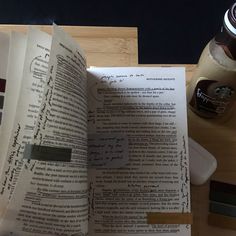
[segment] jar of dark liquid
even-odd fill
[[[222,28],[220,33],[213,38],[206,46],[201,55],[195,72],[188,87],[187,92],[188,104],[191,110],[203,117],[212,118],[221,116],[227,113],[234,103],[236,96],[236,2],[225,14]]]

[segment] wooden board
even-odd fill
[[[78,41],[81,47],[84,51],[87,58],[87,62],[88,66],[134,66],[138,64],[137,32],[137,28],[125,27],[96,27],[62,26],[66,32],[67,32],[74,38]],[[23,32],[27,31],[28,26],[22,25],[0,25],[0,32],[9,32],[13,30]],[[51,33],[51,26],[35,26],[46,32]]]
[[[217,120],[201,118],[193,113],[192,111],[188,110],[188,120],[189,136],[194,139],[211,153],[214,155],[217,160],[218,164],[217,170],[212,177],[212,179],[229,183],[236,184],[236,103],[232,112],[229,116]],[[218,227],[209,226],[207,222],[209,203],[209,182],[208,182],[202,186],[191,186],[191,197],[193,217],[192,236],[208,236],[212,235],[217,236],[236,236],[236,231],[218,228]],[[188,84],[195,69],[195,65],[186,65],[187,73],[187,84]]]
[[[137,28],[113,27],[89,27],[67,26],[63,26],[66,32],[70,33],[80,44],[84,50],[88,61],[88,66],[138,66]],[[217,120],[203,119],[188,110],[188,119],[189,135],[198,142],[215,156],[218,162],[217,172],[213,175],[213,179],[236,184],[236,106],[233,114],[225,119]],[[216,227],[208,226],[207,222],[208,208],[208,203],[209,182],[204,185],[199,187],[191,186],[192,209],[194,222],[192,228],[192,236],[207,236],[211,235],[218,236],[236,236],[236,231],[220,229]],[[0,25],[0,31],[9,32],[12,30],[24,32],[27,30],[27,26],[17,25]],[[196,65],[138,65],[141,66],[186,66],[186,85],[191,79],[192,74]],[[46,31],[51,32],[51,26],[37,26]]]

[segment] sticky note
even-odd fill
[[[4,101],[4,96],[1,96],[0,94],[0,109],[3,109]]]
[[[227,193],[234,194],[236,195],[236,185],[231,184],[217,181],[212,180],[210,184],[210,189],[214,191]]]
[[[210,191],[210,197],[209,197],[211,201],[221,202],[227,204],[231,204],[236,206],[236,196],[229,193],[219,192],[211,190]]]
[[[210,192],[209,197],[211,201],[222,202],[222,203],[231,204],[236,206],[236,187],[235,185],[222,182],[216,181],[211,181],[210,186]]]
[[[209,207],[210,212],[220,214],[227,216],[236,217],[236,206],[232,205],[219,202],[210,202],[210,209]]]
[[[114,134],[110,133],[104,134],[106,133],[97,133],[95,134],[90,134],[88,137],[88,162],[89,168],[119,168],[125,166],[128,162],[128,140],[127,135],[114,133]]]
[[[28,159],[30,159],[42,161],[55,161],[70,162],[71,160],[72,149],[68,148],[54,147],[44,146],[38,145],[26,144],[25,147],[23,158]]]
[[[190,213],[162,213],[164,212],[159,213],[153,212],[149,212],[151,213],[147,213],[147,223],[150,224],[192,224],[193,222],[193,215]]]
[[[0,79],[0,92],[5,92],[6,82],[6,80],[1,78]]]

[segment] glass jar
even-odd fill
[[[213,118],[221,116],[228,113],[234,102],[236,97],[236,2],[225,14],[224,21],[221,32],[212,39],[205,47],[201,55],[195,72],[187,89],[187,95],[189,108],[202,117]]]

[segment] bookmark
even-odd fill
[[[163,213],[149,212],[151,213],[147,213],[147,223],[150,224],[193,224],[193,217],[191,213]]]

